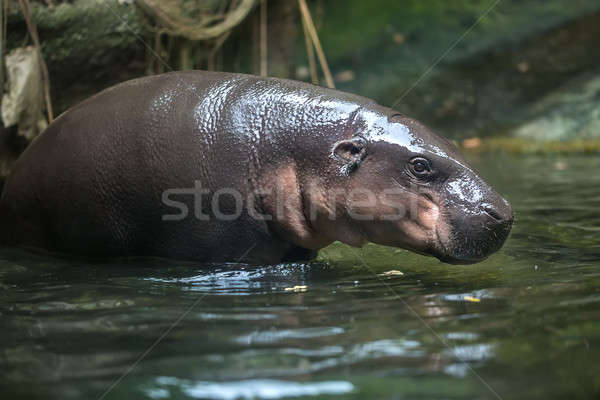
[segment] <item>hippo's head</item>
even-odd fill
[[[423,254],[432,255],[447,263],[465,264],[481,261],[501,247],[510,232],[513,220],[513,212],[508,202],[491,188],[464,160],[454,145],[418,122],[387,109],[383,112],[363,111],[352,117],[352,138],[334,143],[331,153],[340,177],[329,189],[340,190],[342,184],[345,195],[344,220],[353,222],[346,224],[366,241],[408,249]]]

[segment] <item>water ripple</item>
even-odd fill
[[[267,331],[259,331],[246,335],[241,336],[236,339],[236,343],[249,345],[254,344],[260,344],[273,343],[289,339],[306,339],[343,334],[346,331],[340,327],[310,327],[312,328],[307,328]]]
[[[349,393],[354,390],[354,384],[344,381],[308,382],[304,383],[270,379],[221,382],[195,381],[180,379],[173,377],[158,377],[155,381],[157,386],[145,390],[146,395],[154,399],[160,399],[172,397],[174,391],[180,391],[193,398],[221,400],[250,399],[280,399],[288,397],[296,397],[326,395],[337,395]]]

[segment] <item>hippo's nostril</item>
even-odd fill
[[[499,222],[502,222],[504,219],[495,209],[488,205],[485,205],[481,207],[483,208],[484,212],[494,219]]]

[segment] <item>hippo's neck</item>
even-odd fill
[[[268,225],[275,234],[303,248],[318,249],[330,244],[334,239],[326,229],[321,229],[322,218],[314,220],[313,213],[330,215],[326,198],[328,176],[339,171],[339,166],[332,165],[331,152],[335,142],[353,137],[357,131],[364,128],[365,120],[375,114],[376,103],[360,97],[351,95],[341,99],[320,88],[314,90],[312,86],[308,88],[288,87],[280,81],[263,85],[264,81],[255,81],[238,86],[243,88],[242,95],[237,95],[235,104],[224,119],[231,124],[228,128],[248,144],[248,179],[252,191],[259,193],[257,201],[266,213],[274,217]],[[360,239],[348,236],[343,238],[345,242],[360,245]]]

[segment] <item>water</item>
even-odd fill
[[[511,201],[517,213],[514,230],[504,248],[485,263],[469,266],[451,266],[403,251],[370,245],[361,250],[335,245],[321,252],[321,263],[253,268],[230,264],[210,269],[155,260],[113,264],[88,264],[30,255],[9,249],[0,252],[0,384],[3,399],[31,398],[140,399],[251,399],[315,398],[350,399],[529,399],[600,398],[600,157],[510,157],[470,156],[481,173]],[[404,275],[378,275],[390,270],[402,271]]]

